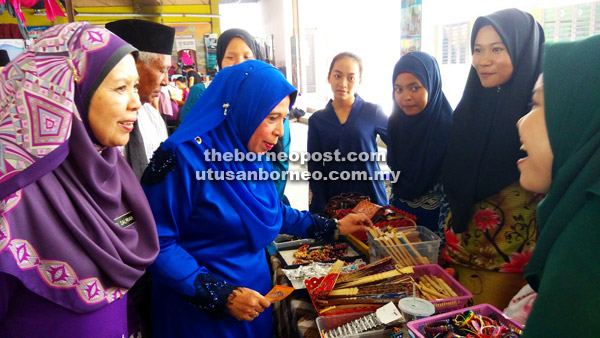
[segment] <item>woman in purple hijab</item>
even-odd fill
[[[127,143],[140,103],[137,93],[138,76],[135,66],[135,49],[105,29],[84,23],[72,23],[53,27],[40,36],[33,45],[11,62],[0,74],[0,337],[129,337],[135,332],[134,323],[128,319],[127,291],[155,258],[159,250],[155,224],[145,196],[134,174],[116,147]]]

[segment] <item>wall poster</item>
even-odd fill
[[[205,40],[205,46],[206,64],[207,74],[213,76],[216,74],[217,70],[216,49],[217,49],[218,35],[215,33],[211,33],[209,34],[205,34],[204,38]]]
[[[422,0],[402,0],[401,7],[401,55],[405,54],[411,51],[420,50],[421,48],[421,29],[422,7]]]
[[[167,24],[175,29],[175,37],[173,59],[178,66],[187,65],[192,61],[195,68],[200,74],[207,74],[204,40],[204,35],[211,32],[211,23],[205,23],[183,24]]]

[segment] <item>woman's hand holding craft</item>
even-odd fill
[[[261,313],[272,304],[259,293],[247,288],[241,287],[232,292],[228,299],[227,306],[229,313],[238,320],[251,321],[255,319]]]
[[[341,235],[349,234],[361,230],[366,231],[368,227],[373,226],[372,221],[368,217],[368,216],[363,213],[350,213],[343,218],[338,221],[338,227],[340,236]]]

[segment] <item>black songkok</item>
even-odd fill
[[[175,28],[161,24],[144,20],[128,19],[106,23],[105,28],[112,32],[136,48],[141,51],[168,55],[172,54],[175,32]]]

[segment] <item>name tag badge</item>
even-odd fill
[[[126,228],[132,224],[135,223],[135,218],[132,212],[130,211],[125,214],[114,219],[114,223],[120,227],[122,228]]]

